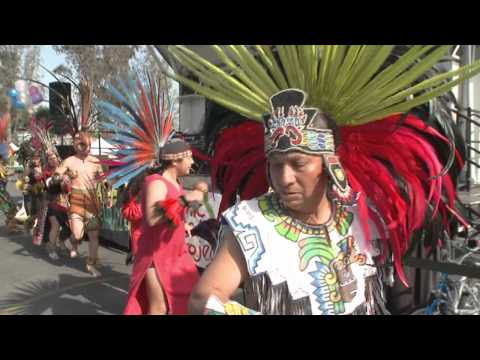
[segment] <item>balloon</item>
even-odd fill
[[[32,104],[35,105],[43,101],[43,96],[40,90],[40,89],[33,85],[29,87],[29,92],[31,99]]]
[[[26,104],[28,100],[28,98],[26,94],[24,93],[20,93],[18,97],[17,95],[17,100],[19,100],[21,102]]]
[[[9,159],[8,158],[8,145],[7,143],[3,143],[1,144],[0,145],[0,157],[1,157],[5,160]]]
[[[8,96],[9,96],[13,99],[15,99],[17,97],[18,93],[16,89],[13,88],[8,91]]]
[[[24,109],[25,107],[25,103],[17,99],[14,102],[14,106],[18,109]]]
[[[23,95],[18,96],[16,100],[18,104],[16,104],[17,108],[24,109],[30,106],[31,105],[27,96],[22,94]]]
[[[26,82],[23,80],[17,80],[15,83],[15,89],[20,93],[24,92],[26,89]]]

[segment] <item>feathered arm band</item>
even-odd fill
[[[178,198],[169,198],[163,201],[159,201],[155,203],[155,214],[158,216],[166,219],[170,226],[175,227],[180,225],[183,219],[183,215],[185,211],[191,204],[186,200],[184,196],[182,196]]]
[[[47,192],[52,195],[57,195],[63,193],[70,193],[71,191],[71,184],[66,183],[64,180],[63,176],[58,174],[56,174],[47,180]]]

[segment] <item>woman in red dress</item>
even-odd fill
[[[110,92],[116,100],[116,104],[101,100],[96,101],[97,108],[105,115],[103,126],[112,130],[114,134],[110,140],[115,145],[113,160],[109,162],[112,168],[107,175],[107,180],[115,181],[114,187],[120,187],[145,170],[150,174],[145,178],[140,196],[142,206],[143,216],[126,306],[124,313],[133,315],[146,314],[186,314],[190,294],[199,277],[196,266],[188,251],[184,233],[189,231],[184,222],[185,211],[190,202],[203,200],[205,188],[185,193],[177,178],[188,174],[193,163],[191,150],[188,144],[175,136],[175,132],[173,128],[174,104],[167,91],[162,90],[159,79],[153,79],[147,72],[147,77],[129,78],[118,87],[109,86]]]
[[[141,236],[135,258],[125,314],[131,315],[150,314],[187,314],[187,305],[190,294],[199,277],[195,263],[189,254],[185,239],[186,228],[184,221],[184,211],[185,207],[182,203],[182,196],[187,202],[203,200],[203,193],[199,190],[195,190],[185,193],[177,178],[188,174],[193,163],[191,152],[187,143],[178,139],[167,144],[162,150],[160,156],[160,168],[153,174],[145,178],[142,198],[144,217]],[[163,210],[159,212],[159,206],[163,206]]]

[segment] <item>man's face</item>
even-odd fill
[[[295,211],[305,212],[312,211],[318,204],[324,193],[327,181],[327,177],[323,173],[323,160],[321,156],[316,156],[304,154],[300,152],[290,152],[286,153],[275,153],[268,158],[268,163],[272,185],[275,190],[286,207]]]
[[[41,161],[40,157],[33,157],[32,159],[32,163],[34,167],[40,167],[41,165]]]
[[[53,167],[57,167],[59,164],[59,160],[58,160],[56,155],[52,153],[48,153],[47,155],[47,159],[49,166]]]
[[[177,170],[178,172],[178,176],[184,176],[189,174],[191,170],[191,168],[194,162],[192,156],[187,156],[189,157],[186,157],[176,161]]]
[[[89,136],[85,134],[80,134],[75,137],[74,146],[77,153],[77,154],[84,155],[88,155],[90,152],[91,144]]]

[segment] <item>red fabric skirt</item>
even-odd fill
[[[139,241],[131,278],[127,303],[124,314],[129,315],[140,315],[148,313],[148,300],[144,280],[147,270],[152,266],[154,267],[158,278],[164,290],[169,314],[178,315],[187,314],[188,301],[192,290],[199,278],[198,270],[188,251],[185,238],[185,230],[184,223],[174,228],[164,222],[152,227],[144,220]],[[156,173],[145,179],[144,190],[153,180],[161,180],[167,185],[167,197],[178,197],[183,194],[183,189],[179,192],[173,184]]]

